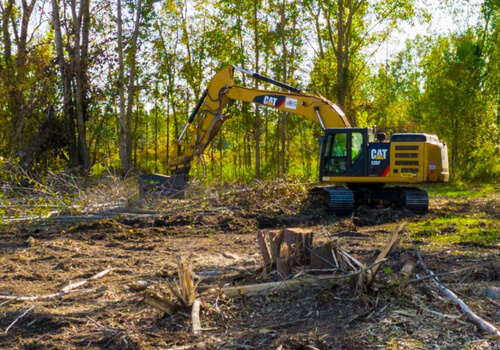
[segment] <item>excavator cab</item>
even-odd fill
[[[367,171],[366,162],[369,142],[372,134],[369,134],[370,129],[362,128],[336,128],[334,129],[326,129],[321,148],[320,171],[320,180],[325,177],[350,176],[366,176]]]

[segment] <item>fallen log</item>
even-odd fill
[[[222,290],[223,294],[230,298],[237,298],[247,296],[267,295],[274,292],[294,289],[309,285],[319,284],[327,280],[331,279],[331,276],[322,276],[312,277],[307,276],[276,282],[263,283],[257,284],[223,288]],[[216,290],[212,292],[219,292]]]

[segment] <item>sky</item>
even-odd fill
[[[415,0],[414,5],[417,9],[425,9],[431,16],[431,21],[427,23],[416,22],[412,24],[408,24],[404,25],[401,31],[393,34],[387,43],[385,49],[379,50],[381,51],[377,56],[375,60],[384,62],[387,57],[400,51],[405,49],[405,45],[406,40],[413,39],[418,35],[424,36],[430,34],[436,36],[449,34],[453,32],[463,32],[469,27],[478,23],[480,8],[483,0],[458,0],[452,1],[457,4],[452,8],[448,8],[446,3],[451,1],[439,0]]]

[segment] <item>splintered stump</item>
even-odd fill
[[[336,261],[335,261],[332,248],[333,248],[332,242],[329,240],[325,240],[323,241],[314,243],[311,249],[310,260],[310,268],[313,269],[318,269],[318,270],[335,268],[337,265]]]
[[[270,249],[267,248],[267,244],[264,240],[262,233],[258,234],[259,245],[263,256],[264,264],[269,265],[269,249],[271,257],[272,263],[276,268],[279,275],[285,280],[292,272],[293,267],[297,266],[310,264],[310,255],[309,250],[312,244],[313,234],[311,231],[298,228],[284,228],[283,230],[271,231],[268,234],[269,245]]]
[[[259,231],[257,234],[257,237],[259,246],[262,256],[264,264],[266,271],[272,269],[272,263],[271,256],[269,250],[268,244],[266,243],[265,238],[263,233]]]

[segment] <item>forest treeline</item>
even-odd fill
[[[174,152],[173,141],[179,136],[190,113],[211,77],[226,65],[232,64],[294,86],[315,91],[342,107],[353,126],[365,127],[375,125],[383,132],[434,132],[449,145],[452,176],[468,179],[489,180],[499,176],[500,76],[500,2],[492,0],[436,2],[458,19],[462,10],[474,15],[473,25],[462,23],[459,30],[445,35],[425,32],[406,42],[397,53],[387,49],[398,33],[411,30],[412,24],[429,22],[434,9],[410,0],[195,0],[99,0],[6,0],[0,4],[2,31],[0,38],[0,166],[15,163],[28,171],[67,170],[97,174],[109,169],[132,170],[166,173],[168,160]],[[204,161],[198,162],[197,173],[223,180],[279,177],[285,175],[314,177],[317,172],[319,126],[301,117],[236,102],[229,104],[226,113],[230,118],[207,150]],[[238,84],[253,87],[270,88],[262,82],[241,75],[236,77]]]

